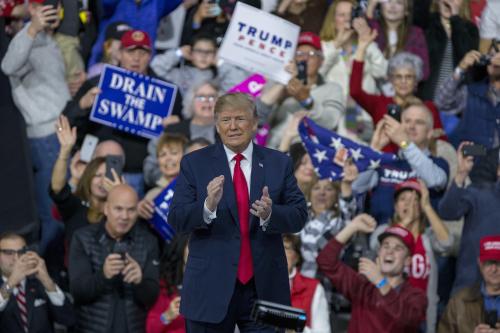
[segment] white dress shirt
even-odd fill
[[[64,304],[64,300],[65,298],[64,294],[56,284],[56,291],[52,292],[46,291],[48,297],[51,303],[55,306],[61,306]],[[4,299],[0,292],[0,311],[3,311],[7,305],[9,299]],[[12,296],[16,296],[18,292],[18,288],[17,287],[13,287]],[[22,288],[24,289],[26,294],[26,279],[24,279],[21,283]],[[6,283],[7,279],[6,277],[2,276],[3,282],[4,283]]]
[[[240,162],[240,166],[245,177],[246,182],[248,191],[250,197],[251,172],[252,166],[253,142],[250,142],[246,149],[241,153],[244,157]],[[237,154],[228,148],[224,145],[223,145],[230,168],[231,178],[232,179],[234,175],[234,170],[236,162],[234,158]],[[209,225],[216,216],[217,208],[212,212],[208,209],[205,199],[203,219]],[[260,226],[263,227],[264,231],[266,226],[270,219],[271,213],[266,220],[260,219]]]

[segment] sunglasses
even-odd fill
[[[27,252],[27,248],[23,248],[18,250],[10,249],[0,249],[0,253],[1,253],[8,256],[12,256],[16,254],[19,256],[20,256],[26,253]]]

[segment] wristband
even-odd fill
[[[376,287],[379,289],[383,288],[384,286],[388,284],[388,282],[387,278],[384,277],[377,285],[376,283]]]
[[[160,321],[165,325],[169,325],[170,324],[170,320],[167,317],[165,312],[163,313],[162,313],[160,317]]]
[[[307,109],[311,109],[313,105],[314,101],[312,98],[313,97],[308,97],[308,98],[304,100],[299,102],[301,105],[302,106]]]
[[[464,74],[464,70],[461,69],[461,68],[457,66],[454,71],[454,75],[457,79],[461,79],[465,73]]]

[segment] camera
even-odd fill
[[[481,54],[479,61],[477,63],[478,66],[488,66],[491,62],[491,60],[492,56],[488,54],[483,54],[482,56]]]
[[[462,152],[464,157],[472,156],[475,157],[481,157],[486,156],[486,149],[484,146],[476,144],[471,144],[467,145],[462,146]]]

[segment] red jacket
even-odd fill
[[[417,332],[419,326],[425,319],[427,300],[424,292],[413,287],[406,281],[396,289],[392,289],[386,296],[382,295],[376,287],[362,275],[356,272],[339,259],[339,255],[342,249],[342,245],[336,239],[332,239],[320,253],[317,258],[318,268],[329,278],[336,289],[349,299],[352,305],[351,319],[349,324],[348,333],[380,332],[389,333],[408,333]]]
[[[350,95],[361,107],[369,113],[372,118],[375,126],[380,121],[387,112],[387,106],[390,104],[395,103],[393,98],[382,95],[377,95],[366,93],[362,88],[364,62],[355,61],[354,59],[352,67],[352,72],[350,80]],[[424,103],[429,109],[433,115],[434,129],[443,129],[442,123],[440,118],[439,111],[432,101],[425,101]],[[389,152],[397,152],[398,148],[395,144],[390,144],[384,148],[384,151]],[[440,139],[447,140],[447,138],[444,134]]]
[[[304,276],[297,271],[292,281],[291,298],[292,306],[297,308],[302,309],[306,312],[307,316],[307,320],[306,325],[311,328],[311,308],[314,295],[319,281],[315,279],[309,278]]]
[[[170,305],[171,301],[179,295],[176,291],[171,295],[167,295],[167,291],[165,283],[162,281],[160,284],[160,292],[157,300],[153,307],[149,310],[146,321],[146,333],[185,333],[185,321],[184,316],[180,315],[170,323],[168,325],[164,325],[160,319],[161,314],[166,311]]]

